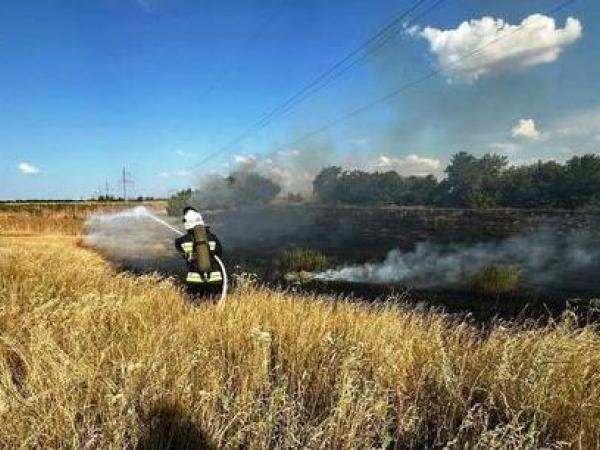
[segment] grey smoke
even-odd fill
[[[475,273],[492,264],[503,264],[518,265],[523,271],[529,286],[542,289],[600,289],[600,233],[591,231],[581,231],[561,232],[551,229],[541,229],[496,242],[442,245],[425,242],[417,244],[414,251],[406,252],[391,250],[383,262],[348,266],[330,270],[317,274],[316,278],[322,280],[343,280],[357,282],[388,283],[398,283],[417,288],[446,288],[459,286],[466,277]]]
[[[276,182],[282,189],[282,194],[293,193],[299,193],[308,197],[312,192],[312,182],[314,178],[323,168],[335,163],[340,163],[340,157],[337,153],[335,144],[327,138],[317,137],[289,147],[279,148],[278,144],[272,144],[276,149],[267,150],[258,154],[253,153],[236,155],[233,171],[244,173],[256,172]],[[301,136],[292,133],[289,141],[293,141],[295,136]]]

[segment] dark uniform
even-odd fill
[[[194,256],[194,230],[189,230],[186,234],[175,240],[175,246],[178,252],[182,254],[186,260],[188,268],[188,273],[186,279],[187,284],[208,285],[221,284],[223,280],[219,265],[214,259],[213,254],[221,258],[223,252],[221,243],[215,234],[211,232],[209,227],[205,227],[209,250],[210,260],[210,270],[200,272],[198,269],[196,259]]]

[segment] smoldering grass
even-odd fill
[[[331,265],[331,258],[316,250],[301,248],[289,248],[281,251],[275,261],[275,265],[282,273],[304,271],[311,272],[324,270]]]
[[[519,234],[500,241],[441,244],[429,241],[417,242],[413,251],[391,250],[383,261],[349,265],[323,271],[314,275],[318,279],[378,283],[401,283],[411,287],[427,289],[432,288],[453,288],[463,286],[465,281],[490,267],[518,266],[521,277],[512,276],[514,282],[525,280],[528,287],[550,290],[558,288],[568,288],[585,290],[597,289],[599,285],[596,274],[600,265],[600,234],[594,230],[570,230],[567,234],[552,228],[546,227]]]
[[[492,264],[467,277],[464,282],[466,287],[476,292],[488,295],[502,294],[507,293],[514,292],[523,285],[524,281],[522,270],[517,265],[508,265]]]

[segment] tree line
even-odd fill
[[[335,166],[324,168],[313,181],[313,194],[318,201],[329,204],[374,205],[402,205],[439,206],[463,208],[488,208],[503,207],[526,208],[579,208],[600,206],[600,155],[592,154],[573,157],[563,164],[554,161],[538,162],[528,165],[510,166],[507,157],[495,154],[486,154],[479,158],[464,151],[454,155],[445,170],[445,177],[439,180],[433,176],[402,176],[393,171],[383,172],[368,172],[359,170],[345,171]]]
[[[434,206],[464,208],[491,208],[502,207],[525,208],[572,208],[600,207],[600,156],[596,154],[577,155],[562,164],[554,161],[538,162],[529,165],[511,166],[507,157],[496,154],[485,154],[479,158],[464,151],[454,155],[445,170],[445,176],[438,180],[435,176],[402,176],[395,171],[373,172],[358,170],[345,171],[336,166],[324,168],[313,180],[313,196],[316,201],[327,204],[370,205],[375,206],[395,205],[402,206]],[[237,172],[225,177],[215,176],[199,188],[180,191],[168,200],[168,213],[179,214],[184,206],[190,205],[203,209],[218,209],[270,203],[281,193],[281,186],[263,175],[256,173]],[[301,196],[288,193],[288,203],[304,201]]]

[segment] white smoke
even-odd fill
[[[86,230],[85,243],[101,251],[113,261],[134,269],[148,271],[153,270],[170,271],[178,266],[173,242],[177,235],[177,228],[168,222],[168,217],[160,218],[145,207],[140,206],[115,213],[93,214],[86,222]]]
[[[503,264],[518,265],[523,271],[528,284],[535,288],[576,289],[600,289],[600,279],[597,274],[600,268],[600,235],[589,231],[574,231],[565,234],[552,229],[544,229],[506,239],[495,243],[457,244],[444,245],[425,242],[417,244],[414,251],[406,252],[391,250],[383,262],[349,266],[329,270],[316,274],[314,278],[327,281],[342,280],[357,282],[384,283],[399,283],[418,288],[444,288],[458,286],[469,276],[492,264]]]

